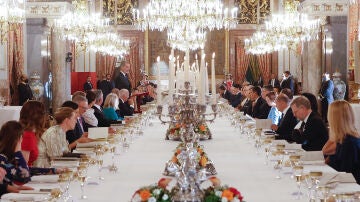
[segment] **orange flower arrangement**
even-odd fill
[[[150,198],[151,194],[149,190],[141,190],[139,193],[140,196],[142,201],[146,201]]]
[[[234,195],[230,190],[226,189],[224,191],[223,189],[222,196],[223,197],[224,197],[229,201],[233,200],[234,196]]]

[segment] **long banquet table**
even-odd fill
[[[237,188],[243,195],[245,200],[249,202],[285,202],[294,201],[294,196],[290,194],[297,190],[296,184],[293,179],[290,179],[290,175],[284,174],[281,180],[275,178],[277,172],[269,165],[264,164],[264,154],[256,154],[256,149],[248,143],[246,138],[239,135],[239,131],[230,126],[230,122],[223,118],[219,118],[212,124],[208,124],[213,133],[213,139],[201,142],[210,159],[214,162],[215,167],[218,173],[217,177],[221,180],[222,184],[227,184]],[[102,176],[106,178],[99,186],[92,183],[98,175],[95,168],[90,168],[88,176],[91,177],[85,187],[85,192],[88,197],[87,201],[113,201],[126,202],[130,200],[134,192],[141,187],[155,183],[163,177],[162,172],[164,171],[165,163],[173,156],[173,151],[179,142],[165,140],[164,136],[167,126],[161,125],[159,121],[153,120],[154,126],[146,128],[143,136],[135,139],[128,152],[120,154],[117,161],[119,168],[117,173],[111,173],[106,170],[102,171]],[[77,202],[80,195],[80,187],[78,182],[72,182],[70,188],[70,193]],[[359,191],[360,187],[356,184],[352,183],[344,186],[339,186],[340,191]],[[305,167],[305,170],[321,170],[331,172],[335,172],[329,167],[325,165],[323,166],[311,166]],[[105,166],[110,164],[110,157],[106,156]],[[299,201],[308,201],[306,195]],[[301,191],[306,193],[306,189]]]

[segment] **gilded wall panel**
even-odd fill
[[[258,12],[259,11],[260,21],[261,23],[265,18],[266,16],[270,15],[270,0],[235,0],[235,4],[238,8],[240,12],[238,14],[239,24],[256,24],[258,19],[257,20]],[[259,10],[258,9],[259,6]]]
[[[111,24],[124,25],[131,25],[133,20],[133,9],[138,7],[138,0],[103,0],[103,15],[111,19]]]

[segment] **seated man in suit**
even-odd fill
[[[241,103],[242,97],[240,90],[240,85],[238,84],[233,84],[233,86],[231,88],[231,93],[230,104],[235,108]]]
[[[96,95],[95,103],[92,107],[94,110],[94,114],[95,116],[98,120],[98,127],[109,127],[111,123],[111,121],[107,119],[106,118],[102,111],[102,107],[101,106],[103,102],[103,94],[101,90],[95,90],[94,92]]]
[[[293,140],[299,144],[302,144],[302,148],[307,151],[321,151],[324,145],[328,139],[328,132],[326,127],[320,116],[316,113],[311,110],[311,105],[309,100],[305,96],[301,96],[296,98],[292,101],[291,106],[294,116],[302,122],[300,128],[293,131]]]
[[[250,112],[249,110],[249,114],[254,118],[262,119],[266,119],[267,118],[271,108],[261,96],[261,89],[259,86],[255,86],[251,88],[250,87],[249,96],[252,102],[252,107]]]
[[[117,112],[120,117],[128,116],[132,116],[134,112],[134,102],[132,98],[129,99],[129,91],[126,89],[121,89],[119,93],[119,109]]]
[[[249,96],[250,89],[250,88],[254,87],[251,85],[247,85],[243,87],[242,90],[243,97],[245,97],[240,104],[240,106],[238,106],[240,110],[241,111],[245,113],[246,114],[252,113],[251,112],[252,104],[251,100]]]
[[[275,131],[279,136],[276,137],[276,139],[284,139],[288,141],[289,142],[293,142],[292,135],[292,133],[298,121],[297,120],[294,116],[290,107],[290,100],[286,95],[282,94],[280,94],[276,99],[275,101],[277,109],[281,112],[282,112],[282,117],[280,120],[278,125],[272,124],[271,129]]]
[[[226,87],[224,85],[220,85],[219,90],[220,97],[221,97],[229,101],[230,101],[231,95],[230,91],[226,90]]]

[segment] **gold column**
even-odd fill
[[[231,73],[229,71],[229,57],[230,59],[229,50],[229,30],[225,30],[225,70],[227,73]]]
[[[145,70],[145,74],[146,72],[149,76],[149,33],[148,29],[146,29],[144,35],[144,56]]]

